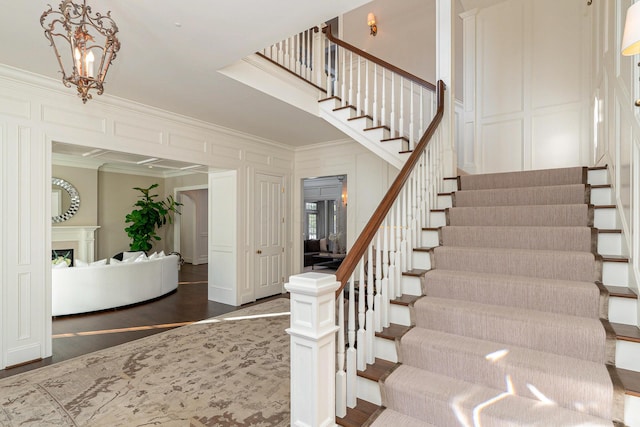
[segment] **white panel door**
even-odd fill
[[[256,174],[255,190],[255,226],[256,272],[255,298],[257,299],[281,293],[284,281],[283,272],[283,244],[282,240],[283,230],[283,177],[264,174]]]

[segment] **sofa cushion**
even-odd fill
[[[312,252],[320,252],[320,240],[311,239],[309,240],[305,240],[305,245],[304,251],[305,253]]]
[[[325,238],[319,240],[320,245],[319,243],[320,252],[328,252],[328,240]]]

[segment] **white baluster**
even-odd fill
[[[391,98],[390,121],[390,133],[392,138],[396,136],[396,122],[395,99],[395,73],[391,72]]]
[[[348,347],[346,356],[347,387],[347,406],[353,409],[356,405],[357,397],[357,368],[356,364],[357,360],[357,352],[355,347],[356,343],[356,333],[355,310],[356,301],[355,298],[355,274],[352,274],[349,283],[348,321]]]
[[[353,106],[354,105],[353,94],[354,96],[353,83],[354,66],[353,61],[353,52],[350,51],[349,54],[349,86],[349,105]]]
[[[368,248],[367,259],[368,264],[367,267],[367,306],[365,332],[366,330],[367,360],[367,364],[373,364],[375,360],[374,345],[375,328],[374,317],[374,289],[375,285],[373,263],[373,249],[371,243]]]
[[[413,269],[412,265],[413,245],[413,241],[412,237],[413,233],[413,226],[412,203],[412,186],[413,182],[410,178],[405,186],[406,196],[406,211],[407,223],[406,244],[406,248],[407,253],[406,260],[406,271],[409,271]]]
[[[410,93],[410,112],[409,135],[409,146],[412,151],[415,147],[414,122],[414,85],[413,81],[410,81],[410,87],[409,85]]]
[[[341,83],[341,106],[346,106],[347,103],[346,96],[346,49],[341,49],[342,64]]]
[[[421,139],[425,131],[424,124],[424,93],[426,89],[424,87],[420,87],[420,109],[419,113],[420,117],[419,122],[419,130],[418,134]]]
[[[364,110],[364,116],[369,115],[370,92],[369,83],[369,60],[366,60],[365,65],[365,89]]]
[[[357,115],[361,115],[362,110],[361,107],[362,107],[361,102],[361,60],[360,56],[357,56],[357,93],[356,98],[357,96],[356,103]]]
[[[365,265],[364,258],[360,260],[359,279],[358,311],[358,322],[357,341],[358,345],[357,352],[357,369],[363,372],[366,368],[366,350],[367,348],[366,341],[365,320],[366,322],[365,305],[366,291],[365,282]]]
[[[407,272],[408,268],[409,249],[407,245],[407,231],[408,225],[407,221],[408,211],[408,205],[407,189],[405,185],[402,190],[402,197],[401,201],[402,209],[402,216],[401,214],[402,226],[401,230],[402,232],[402,237],[401,250],[402,254],[401,261],[401,272]]]
[[[382,93],[381,112],[380,117],[381,115],[381,123],[382,127],[387,125],[386,116],[386,86],[385,69],[383,66],[381,71],[382,73],[381,77],[382,81],[382,87],[381,89]]]
[[[326,84],[327,96],[328,97],[334,96],[332,91],[333,87],[331,73],[331,63],[332,57],[330,54],[328,55],[327,70],[327,80]],[[327,41],[328,45],[329,52],[331,51],[331,41],[329,40]]]
[[[334,83],[333,94],[336,95],[338,94],[338,87],[340,75],[339,74],[339,64],[338,59],[339,47],[336,43],[335,47],[334,60]]]
[[[341,418],[346,416],[346,397],[347,382],[346,373],[344,368],[345,360],[345,343],[344,312],[344,289],[338,297],[338,331],[337,354],[338,369],[336,373],[335,383],[336,385],[336,394],[335,398],[336,416]]]
[[[382,318],[382,327],[390,327],[389,312],[389,304],[391,298],[389,292],[390,285],[389,274],[389,221],[389,216],[388,214],[383,223],[383,240],[382,263],[383,274],[382,285],[382,304],[383,310],[381,318]]]
[[[399,98],[400,110],[399,114],[400,114],[398,121],[398,128],[399,136],[401,137],[405,136],[404,125],[404,79],[400,76],[400,82],[399,92],[400,90]]]
[[[373,126],[378,126],[378,94],[377,71],[377,64],[374,63],[373,68],[374,66],[373,75]]]
[[[284,58],[283,47],[283,43],[282,41],[277,43],[278,49],[277,63],[281,65],[283,65]]]
[[[375,328],[376,332],[382,332],[382,295],[381,291],[382,283],[382,263],[381,246],[380,229],[376,235],[375,252],[375,288],[376,292],[374,300],[374,305],[375,309],[374,314]]]

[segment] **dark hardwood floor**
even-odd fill
[[[53,319],[52,333],[53,337],[53,356],[42,360],[0,371],[0,379],[23,372],[52,364],[85,354],[148,336],[197,321],[234,311],[240,308],[207,300],[207,264],[199,265],[184,264],[179,273],[179,285],[176,292],[149,302],[123,308],[82,315],[61,316]]]

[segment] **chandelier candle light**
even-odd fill
[[[87,6],[85,0],[81,4],[76,4],[71,0],[63,0],[55,12],[51,6],[41,15],[40,22],[45,31],[45,35],[53,48],[61,70],[63,84],[67,87],[76,86],[78,93],[84,103],[93,96],[88,91],[94,88],[100,96],[104,91],[103,83],[109,67],[120,47],[120,43],[116,36],[118,28],[108,11],[105,16],[100,13],[92,14],[91,6]]]

